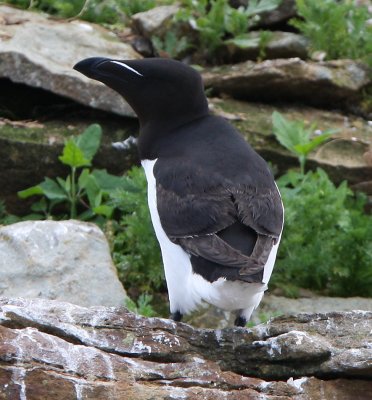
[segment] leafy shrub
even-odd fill
[[[154,7],[158,4],[162,4],[167,1],[153,0],[67,0],[6,0],[6,3],[12,4],[24,8],[36,9],[50,14],[64,18],[70,18],[78,16],[83,19],[92,22],[107,24],[115,24],[124,21],[132,15],[136,13],[148,10]]]
[[[118,270],[120,279],[125,283],[126,287],[131,286],[135,288],[139,292],[147,292],[151,293],[160,288],[164,280],[163,269],[159,246],[152,225],[147,202],[147,184],[145,175],[142,168],[134,167],[128,173],[126,180],[126,188],[111,194],[111,200],[113,205],[121,212],[122,216],[119,222],[116,226],[116,231],[114,241],[113,258]]]
[[[372,26],[368,21],[371,17],[367,5],[357,5],[355,1],[347,0],[333,1],[335,0],[296,0],[298,13],[304,20],[296,19],[292,20],[292,25],[299,29],[310,41],[312,50],[325,51],[327,59],[337,59],[342,58],[361,59],[372,66]]]
[[[218,49],[227,41],[235,41],[236,45],[242,47],[251,46],[251,40],[247,33],[253,22],[257,17],[258,13],[275,9],[280,4],[281,0],[251,0],[247,7],[240,7],[236,9],[230,6],[228,0],[202,0],[198,1],[192,0],[183,0],[182,4],[183,6],[176,16],[177,20],[189,23],[198,33],[198,42],[193,45],[212,60],[215,56]]]
[[[308,172],[305,176],[294,172],[290,172],[278,179],[278,183],[285,207],[285,227],[272,280],[273,285],[286,289],[288,293],[295,293],[294,287],[302,287],[317,290],[331,295],[344,296],[372,296],[372,228],[371,217],[364,214],[363,209],[365,198],[360,195],[354,197],[344,181],[338,188],[333,184],[323,170],[319,169],[315,172]]]
[[[67,216],[60,210],[67,210],[70,218],[78,218],[82,220],[87,220],[99,216],[106,218],[110,218],[115,208],[105,203],[111,193],[126,185],[125,178],[112,175],[105,170],[97,169],[89,169],[94,156],[99,148],[102,134],[101,127],[96,124],[92,124],[83,133],[75,137],[68,139],[64,145],[63,152],[59,159],[64,164],[70,167],[70,173],[65,179],[58,177],[54,180],[47,177],[39,184],[19,192],[18,195],[22,198],[26,198],[37,195],[43,197],[40,201],[33,204],[32,209],[35,213],[27,217],[30,219],[38,219],[48,218],[52,216],[55,207],[59,205],[59,218],[64,220]]]
[[[152,42],[154,46],[158,53],[165,53],[166,56],[172,58],[178,58],[182,56],[189,49],[193,47],[187,38],[188,37],[182,36],[181,37],[173,31],[167,31],[163,39],[156,36],[152,37]]]
[[[153,308],[151,304],[152,300],[153,300],[153,296],[148,294],[149,293],[142,293],[138,298],[137,302],[134,301],[128,297],[126,301],[125,305],[127,309],[137,314],[147,317],[152,317],[157,315],[156,311]]]

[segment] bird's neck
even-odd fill
[[[195,121],[205,117],[209,114],[208,110],[203,110],[198,113],[192,113],[191,115],[187,115],[187,113],[183,113],[182,116],[169,117],[164,119],[160,118],[154,119],[155,120],[140,121],[140,133],[138,141],[138,146],[141,159],[153,159],[158,158],[165,140],[170,137],[176,134],[179,129],[193,123]]]

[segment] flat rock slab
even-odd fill
[[[5,6],[0,6],[0,78],[7,78],[12,81],[43,89],[74,100],[85,105],[126,116],[134,116],[133,112],[127,103],[117,94],[109,88],[100,83],[87,78],[71,68],[75,63],[87,57],[98,56],[121,59],[135,59],[141,57],[127,44],[120,42],[114,34],[97,25],[79,21],[57,21],[39,13],[29,12]]]
[[[6,296],[57,299],[84,306],[97,305],[115,306],[124,305],[126,298],[126,294],[117,276],[116,269],[112,261],[108,243],[102,231],[94,224],[74,220],[62,221],[49,221],[27,221],[0,227],[0,295]]]
[[[362,90],[372,83],[370,72],[365,65],[349,60],[340,60],[321,62],[304,61],[298,58],[267,60],[260,63],[249,61],[243,63],[206,69],[202,73],[206,88],[212,88],[215,93],[224,93],[236,98],[259,101],[296,101],[306,104],[333,109],[337,107],[350,107],[355,106],[355,101],[360,99]]]
[[[273,315],[283,314],[306,313],[324,313],[334,311],[340,312],[360,309],[365,310],[372,310],[372,298],[353,297],[347,298],[333,297],[317,296],[305,297],[294,299],[270,294],[266,294],[263,299],[260,305],[259,311]]]
[[[188,325],[163,319],[139,317],[123,308],[92,307],[85,308],[43,299],[0,298],[0,394],[11,399],[123,399],[251,399],[342,399],[369,399],[371,391],[372,355],[371,343],[372,313],[359,311],[346,313],[306,314],[278,318],[252,329],[237,328],[214,331],[195,329]]]
[[[235,62],[239,62],[247,60],[255,60],[261,56],[264,59],[289,58],[298,57],[305,60],[308,56],[308,40],[303,36],[295,33],[276,31],[271,32],[268,41],[262,50],[260,45],[261,39],[261,33],[258,31],[254,31],[249,33],[249,37],[252,43],[243,47],[239,46],[233,41],[229,42],[224,46],[229,55],[229,59]]]

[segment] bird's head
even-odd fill
[[[175,120],[175,118],[185,120],[194,119],[207,113],[208,107],[200,74],[194,69],[178,61],[158,58],[131,60],[118,60],[96,57],[81,60],[73,68],[90,78],[102,82],[122,95],[133,109],[139,118],[141,126],[154,122]]]

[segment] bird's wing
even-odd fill
[[[189,253],[222,265],[240,269],[242,275],[252,275],[262,271],[271,249],[280,235],[282,227],[283,215],[282,204],[278,190],[273,180],[268,178],[268,187],[256,186],[249,182],[234,182],[220,174],[180,162],[174,164],[172,168],[163,168],[158,159],[154,170],[157,186],[157,204],[160,220],[163,228],[169,239],[180,245]],[[254,230],[257,234],[257,242],[250,256],[245,255],[224,241],[218,233],[238,221]]]

